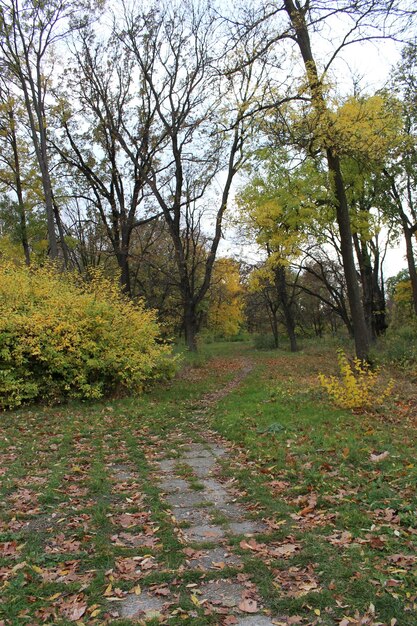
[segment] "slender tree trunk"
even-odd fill
[[[64,266],[67,270],[69,263],[69,259],[68,248],[65,239],[65,234],[62,222],[60,215],[58,207],[54,199],[53,203],[54,205],[54,215],[58,230],[61,247],[62,252],[64,261]]]
[[[286,328],[290,343],[291,352],[296,352],[298,349],[295,331],[295,325],[292,308],[288,296],[286,282],[286,272],[284,266],[280,265],[275,269],[275,282],[277,290],[283,309]]]
[[[369,357],[369,337],[365,321],[365,316],[360,294],[353,252],[351,225],[344,183],[341,171],[339,156],[333,154],[332,150],[329,147],[326,152],[329,171],[334,181],[336,196],[336,212],[341,244],[341,251],[349,303],[352,319],[356,353],[359,359],[367,361]]]
[[[270,321],[272,333],[273,333],[274,343],[275,348],[279,348],[279,337],[278,326],[277,311],[274,307],[270,307]]]
[[[406,244],[406,253],[407,261],[411,284],[412,290],[413,303],[413,307],[415,315],[417,315],[417,273],[416,264],[414,256],[413,243],[413,236],[412,231],[404,221],[403,223],[404,236]]]
[[[375,333],[377,337],[383,335],[387,329],[386,316],[386,305],[382,267],[380,267],[380,254],[377,244],[374,250],[374,260],[372,272],[373,288],[374,300],[373,307]]]
[[[20,226],[20,236],[24,253],[26,265],[30,265],[30,250],[28,241],[26,213],[21,179],[20,166],[20,162],[15,127],[15,123],[13,111],[9,111],[11,131],[11,137],[14,165],[14,173],[16,189],[16,193],[18,198],[18,202]]]
[[[191,302],[186,302],[184,305],[184,324],[185,340],[187,347],[190,352],[197,352],[197,344],[198,322],[195,309]]]
[[[30,129],[37,158],[41,174],[41,179],[44,195],[45,209],[47,220],[47,226],[49,249],[49,256],[53,259],[58,259],[58,245],[55,227],[54,206],[52,185],[49,170],[45,124],[43,112],[36,108],[39,103],[37,101],[35,85],[31,75],[28,78],[33,100],[31,98],[26,81],[22,72],[19,75],[24,95],[25,103],[29,119]],[[36,120],[32,108],[33,105],[36,110]]]
[[[336,200],[336,213],[340,236],[342,258],[349,302],[353,324],[356,354],[361,360],[368,361],[369,351],[369,340],[356,272],[353,250],[350,219],[346,194],[339,157],[331,145],[327,145],[325,150],[330,177]],[[315,61],[311,49],[309,34],[304,12],[297,8],[292,0],[284,0],[284,5],[296,35],[296,40],[303,59],[312,96],[312,104],[319,115],[326,115],[327,108]]]
[[[368,334],[373,343],[376,339],[376,335],[374,319],[373,274],[371,262],[366,246],[359,238],[356,232],[353,237],[360,273],[362,288],[364,313]]]

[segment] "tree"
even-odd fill
[[[29,175],[28,167],[23,164],[31,160],[27,148],[19,137],[18,130],[18,121],[22,113],[21,108],[5,82],[1,82],[0,87],[0,163],[0,187],[16,196],[16,204],[9,203],[9,210],[13,211],[15,205],[18,219],[18,231],[24,254],[26,264],[30,265],[30,250],[28,237],[27,216],[27,205],[25,199],[25,177]]]
[[[250,130],[249,117],[250,109],[259,107],[260,89],[264,66],[260,66],[256,73],[252,64],[244,65],[240,71],[225,77],[226,65],[223,57],[222,38],[218,30],[220,23],[214,12],[208,9],[174,6],[170,8],[153,9],[147,13],[131,13],[126,16],[125,30],[120,37],[134,55],[145,80],[147,93],[155,108],[157,121],[164,132],[167,142],[157,161],[153,163],[148,178],[148,183],[166,221],[174,246],[183,310],[183,323],[187,345],[190,350],[196,350],[196,336],[200,325],[199,307],[209,288],[214,264],[222,232],[223,218],[228,204],[233,178],[244,161],[243,145]],[[201,269],[199,252],[203,239],[208,251]],[[212,237],[207,236],[209,223],[213,230]],[[196,279],[202,268],[202,280]]]
[[[329,176],[333,191],[340,236],[342,256],[348,295],[353,324],[356,353],[361,360],[368,360],[369,352],[369,340],[356,272],[352,243],[352,236],[347,196],[341,166],[340,158],[331,137],[328,136],[322,143],[322,147],[325,153],[329,172]],[[315,58],[313,54],[310,39],[310,32],[306,16],[311,16],[308,0],[302,5],[291,0],[284,0],[284,6],[289,18],[293,31],[293,37],[299,48],[305,67],[308,84],[310,89],[312,106],[320,118],[326,118],[328,110],[322,79],[319,74]],[[358,25],[362,16],[357,11],[356,20]],[[353,3],[350,8],[352,13],[354,12]],[[311,18],[311,23],[319,16]]]
[[[339,259],[333,255],[329,256],[324,248],[315,249],[316,245],[306,250],[304,258],[301,265],[302,273],[297,285],[303,292],[315,298],[323,305],[330,310],[342,320],[345,325],[350,337],[353,337],[353,329],[347,299],[346,286],[343,269]]]
[[[261,158],[254,161],[254,169],[258,171],[238,194],[239,220],[248,239],[254,239],[266,257],[264,264],[254,274],[258,289],[265,290],[269,309],[272,316],[274,338],[277,345],[277,331],[275,306],[269,296],[270,285],[273,284],[282,310],[292,352],[297,350],[293,301],[293,295],[289,292],[287,275],[289,265],[300,256],[303,244],[307,242],[311,224],[317,216],[317,206],[313,191],[321,181],[321,175],[310,162],[304,163],[291,162],[291,156],[284,152],[278,153],[274,149],[261,152]]]
[[[417,106],[416,99],[417,77],[417,44],[409,44],[402,50],[402,62],[393,74],[392,86],[400,100],[403,125],[403,141],[402,146],[393,159],[387,162],[383,170],[386,186],[381,189],[384,199],[389,201],[384,204],[385,209],[402,230],[406,246],[406,253],[414,312],[417,316],[417,269],[414,248],[417,231]]]
[[[243,290],[240,279],[239,263],[232,258],[221,257],[216,260],[213,269],[212,279],[209,290],[207,294],[208,306],[206,323],[209,330],[223,337],[230,337],[237,334],[244,321],[243,310]]]
[[[261,22],[270,24],[269,36],[260,41],[256,53],[260,55],[271,46],[276,48],[285,46],[286,42],[294,42],[299,51],[304,68],[305,78],[305,87],[301,90],[298,82],[292,78],[298,88],[298,95],[305,97],[310,96],[311,107],[316,117],[316,122],[309,137],[305,137],[305,146],[308,150],[313,141],[325,157],[329,174],[329,182],[333,193],[341,244],[342,255],[349,300],[354,326],[356,352],[359,358],[367,360],[369,348],[369,341],[355,265],[349,210],[336,135],[332,131],[332,119],[330,113],[330,101],[326,88],[325,81],[330,67],[343,49],[353,43],[387,36],[387,33],[393,34],[398,24],[400,29],[405,29],[408,17],[415,15],[415,11],[398,0],[391,2],[368,0],[355,1],[351,0],[325,0],[318,2],[295,0],[285,0],[277,6],[266,3],[252,17],[250,24],[242,23],[242,31],[256,30]],[[328,53],[321,73],[311,43],[311,34],[316,35],[325,29],[332,29],[332,41],[333,47]],[[338,18],[345,18],[346,28],[341,32]]]
[[[53,143],[71,177],[70,184],[74,198],[86,207],[94,207],[95,214],[99,215],[119,268],[121,285],[127,294],[131,294],[131,279],[129,265],[131,243],[133,231],[158,215],[152,204],[146,206],[146,186],[152,162],[164,139],[164,133],[154,126],[155,106],[135,65],[135,58],[114,34],[107,43],[99,42],[89,29],[84,29],[75,48],[74,64],[66,78],[66,88],[55,110],[58,127]]]
[[[50,158],[48,142],[47,98],[51,85],[53,65],[48,55],[58,41],[62,40],[68,32],[79,27],[79,20],[85,21],[85,15],[81,15],[82,3],[69,0],[49,0],[45,2],[36,0],[0,0],[0,48],[2,55],[0,62],[3,70],[7,72],[16,89],[21,91],[29,122],[31,137],[41,177],[47,222],[50,258],[56,259],[59,253],[58,240],[55,230],[57,225],[65,261],[67,263],[63,229],[59,211],[54,198],[50,169]]]

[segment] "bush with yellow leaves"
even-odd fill
[[[369,409],[381,405],[387,397],[391,394],[393,387],[393,380],[384,386],[380,378],[380,368],[371,369],[370,365],[355,357],[351,364],[344,352],[341,350],[338,351],[338,361],[340,373],[339,377],[332,376],[328,377],[319,373],[319,379],[322,386],[326,391],[336,406],[348,409]]]
[[[174,360],[170,354],[170,348],[159,341],[159,329],[153,312],[145,309],[142,303],[134,304],[122,295],[117,285],[97,271],[89,283],[84,283],[75,275],[58,273],[52,265],[37,269],[28,268],[2,262],[0,266],[0,408],[12,408],[29,401],[60,401],[66,398],[99,398],[117,393],[140,393],[148,383],[168,376],[174,369]]]

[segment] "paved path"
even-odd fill
[[[191,601],[218,625],[267,626],[287,623],[271,615],[264,605],[255,585],[243,570],[241,558],[232,550],[237,538],[249,540],[260,534],[268,534],[268,524],[255,518],[237,500],[233,479],[230,484],[220,481],[217,476],[220,461],[230,458],[230,452],[225,444],[213,433],[207,432],[206,441],[182,443],[181,432],[175,445],[176,458],[165,457],[153,459],[153,477],[172,515],[172,520],[185,557],[185,563],[178,572],[179,578],[187,572],[199,572],[198,582],[189,585]],[[156,617],[163,621],[164,616],[175,614],[175,598],[165,586],[147,590],[140,589],[140,593],[130,593],[117,603],[114,614],[138,622]],[[205,395],[190,416],[196,432],[196,439],[200,439],[205,415],[220,400],[237,387],[251,370],[250,364],[244,364],[232,381],[218,391]],[[125,465],[113,466],[115,479],[127,481],[136,479]],[[225,572],[224,577],[209,577],[214,572]]]

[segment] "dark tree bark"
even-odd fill
[[[295,331],[295,324],[292,306],[288,294],[286,280],[286,270],[284,265],[278,265],[275,270],[274,275],[275,283],[278,295],[282,306],[286,328],[290,344],[291,352],[296,352],[298,349]]]
[[[10,141],[12,149],[13,159],[13,173],[16,193],[18,200],[18,204],[20,227],[19,229],[22,246],[24,251],[25,261],[27,265],[30,265],[30,249],[28,239],[27,228],[26,209],[24,199],[21,175],[20,158],[18,147],[14,114],[13,110],[9,109],[10,129]]]
[[[274,347],[277,349],[279,346],[278,316],[277,313],[279,308],[272,302],[268,300],[268,314],[270,322],[271,330],[273,335],[274,343]]]

